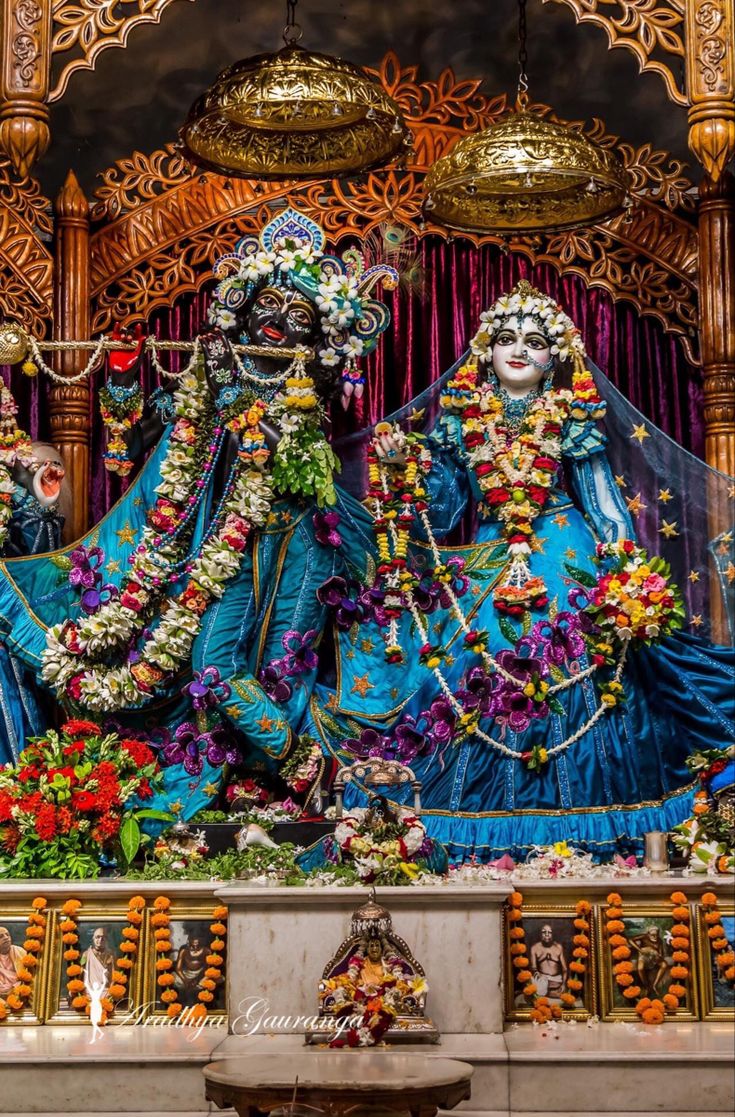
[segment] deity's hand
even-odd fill
[[[405,444],[405,437],[399,426],[386,423],[378,423],[375,428],[375,436],[373,442],[377,456],[388,465],[403,465],[406,461],[404,450]]]
[[[119,323],[115,323],[111,336],[113,342],[134,343],[135,349],[127,349],[113,350],[108,353],[108,366],[110,374],[118,383],[125,384],[131,381],[137,372],[146,339],[141,323],[137,323],[133,334],[127,329],[120,327]]]
[[[229,384],[234,378],[235,357],[231,345],[221,330],[213,329],[200,335],[200,340],[204,354],[206,373],[210,389],[215,396],[222,386]]]

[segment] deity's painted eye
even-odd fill
[[[546,338],[539,334],[532,334],[525,337],[524,344],[529,348],[538,350],[547,348],[549,347],[549,343]]]
[[[514,344],[516,340],[516,335],[513,331],[507,330],[503,330],[498,335],[496,339],[496,344],[503,346],[508,346]]]
[[[256,301],[257,306],[270,310],[279,308],[281,304],[281,300],[277,294],[270,292],[263,292]]]
[[[297,325],[305,327],[310,327],[313,322],[313,316],[311,312],[305,308],[292,307],[288,313],[289,318]]]

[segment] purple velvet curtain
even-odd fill
[[[591,357],[633,404],[684,447],[701,456],[704,444],[701,371],[687,362],[680,344],[653,319],[641,317],[630,303],[616,302],[603,289],[587,287],[577,275],[560,276],[550,265],[531,267],[525,258],[500,252],[495,246],[477,247],[460,238],[449,243],[432,237],[422,239],[420,250],[424,279],[422,292],[399,290],[384,295],[393,315],[392,325],[366,363],[368,385],[363,401],[345,416],[338,407],[334,409],[334,435],[359,428],[401,407],[437,378],[460,356],[478,325],[480,312],[523,277],[558,300],[581,330]],[[190,339],[205,323],[209,291],[181,298],[174,306],[153,315],[148,328],[162,339]],[[98,519],[124,490],[125,484],[105,472],[102,463],[104,433],[96,408],[93,417],[91,500],[93,518]],[[13,387],[21,407],[20,420],[34,436],[47,436],[42,401],[47,385],[27,380],[18,373],[13,375]],[[156,376],[149,367],[143,376],[147,392],[155,386]],[[166,355],[162,360],[177,369],[181,358]]]

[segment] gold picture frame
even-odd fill
[[[50,946],[53,941],[54,919],[54,912],[45,908],[43,913],[47,920],[42,948],[37,954],[38,962],[33,979],[31,996],[27,1005],[18,1013],[9,1012],[6,1018],[0,1022],[0,1027],[21,1024],[43,1024],[45,1020],[48,974],[48,963]],[[8,952],[14,954],[20,960],[13,948],[22,950],[29,924],[29,915],[32,910],[30,898],[26,900],[5,900],[0,911],[0,930],[5,930],[10,940],[10,948]],[[0,973],[0,996],[4,996],[12,990],[6,987],[7,983]]]
[[[697,907],[697,934],[699,953],[700,1014],[704,1021],[735,1021],[735,985],[719,977],[715,961],[715,954],[711,947],[703,908]],[[720,907],[721,922],[731,947],[735,941],[735,908],[731,906]]]
[[[641,996],[661,999],[672,982],[670,972],[672,965],[671,950],[666,941],[672,926],[677,922],[669,904],[640,903],[625,906],[621,919],[624,923],[626,939],[632,948],[631,960],[636,967],[633,974],[642,990]],[[599,995],[601,1019],[605,1021],[634,1021],[639,1019],[634,1004],[627,1002],[615,980],[612,957],[605,928],[604,906],[597,906],[599,931],[598,940]],[[697,947],[695,928],[696,911],[694,904],[689,904],[691,931],[689,973],[686,999],[673,1014],[667,1013],[666,1019],[680,1022],[699,1020],[698,1010]]]
[[[211,952],[211,940],[216,937],[209,928],[214,921],[213,914],[214,903],[177,903],[173,900],[167,913],[172,947],[170,956],[173,966],[170,971],[176,979],[173,989],[178,992],[183,1012],[178,1022],[186,1022],[186,1011],[198,1004],[199,981],[204,977],[207,967],[206,958]],[[154,927],[151,921],[155,913],[150,905],[145,912],[146,944],[141,992],[148,1016],[165,1017],[168,1008],[160,999],[161,988],[157,984],[156,963],[159,957],[155,949]],[[228,1021],[227,988],[226,980],[229,943],[225,935],[225,948],[217,952],[224,958],[221,968],[221,979],[215,992],[215,999],[206,1006],[208,1026],[226,1025]],[[189,948],[188,961],[180,952]]]
[[[576,914],[575,905],[528,905],[523,906],[523,926],[530,964],[539,995],[547,996],[551,1004],[561,1007],[566,1019],[586,1020],[595,1015],[597,1010],[597,995],[596,953],[594,946],[596,931],[596,914],[593,907],[588,916],[590,945],[586,972],[582,978],[584,986],[575,1008],[567,1008],[559,1001],[559,994],[565,991],[569,964],[573,959],[573,936],[579,933],[573,924]],[[507,1021],[527,1021],[531,1019],[532,1005],[525,997],[516,979],[510,950],[509,923],[506,910],[504,914],[503,939],[505,1015]],[[547,942],[542,930],[547,925],[551,930],[551,940]],[[552,974],[554,967],[559,972]]]
[[[110,904],[82,905],[76,917],[79,939],[76,949],[80,952],[79,965],[95,979],[110,977],[120,953],[119,947],[123,941],[122,931],[129,925],[127,917],[128,908],[126,902],[117,900]],[[49,974],[47,985],[46,1023],[52,1025],[90,1025],[88,1014],[70,1006],[67,988],[67,963],[63,957],[65,947],[60,926],[65,917],[61,912],[55,912],[54,932],[49,951]],[[145,930],[141,925],[141,934],[132,967],[128,972],[127,996],[115,1003],[115,1011],[107,1025],[135,1024],[140,1022],[143,960],[145,956]]]

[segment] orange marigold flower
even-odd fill
[[[725,932],[723,926],[719,924],[708,929],[708,938],[713,939],[721,937],[725,937]]]
[[[672,983],[669,988],[668,992],[675,996],[679,998],[684,997],[686,993],[686,988],[680,984],[676,983]]]
[[[585,973],[586,967],[584,963],[574,960],[576,961],[571,962],[569,967],[572,972],[579,973]]]
[[[190,1011],[190,1019],[195,1020],[200,1020],[206,1017],[207,1013],[207,1010],[204,1004],[199,1004],[192,1007]],[[213,999],[208,995],[200,994],[200,1000],[208,1000]]]
[[[618,934],[614,934],[609,936],[609,944],[613,947],[622,946],[627,944],[627,939],[622,935]]]
[[[21,965],[21,968],[17,970],[17,976],[20,981],[27,982],[31,982],[34,976],[31,970]]]
[[[672,893],[670,898],[672,903],[678,905],[685,905],[687,902],[687,897],[682,891],[676,891]]]
[[[170,952],[172,945],[170,939],[164,940],[158,940],[155,944],[155,951],[158,953],[166,953]]]
[[[537,1023],[542,1023],[547,1019],[544,1013],[538,1009],[533,1009],[530,1014],[531,1020]]]
[[[129,940],[133,941],[137,941],[140,936],[140,932],[137,928],[133,927],[124,927],[122,933],[122,937]]]
[[[702,904],[706,906],[716,906],[718,901],[716,895],[712,892],[707,892],[702,895],[701,900]]]
[[[574,958],[584,958],[588,957],[588,950],[583,947],[579,946],[574,949],[572,953]]]
[[[8,1010],[5,1001],[0,997],[0,1021],[6,1019],[8,1014]]]
[[[520,971],[515,975],[519,983],[524,984],[532,980],[533,974],[528,968]],[[211,971],[206,971],[204,976],[215,977],[220,977],[220,970],[213,970]]]
[[[533,996],[537,991],[537,986],[534,982],[529,982],[523,989],[523,993],[528,997]]]
[[[165,958],[161,958],[156,961],[155,965],[156,971],[165,971],[169,970],[173,967],[173,963],[171,959]]]
[[[80,951],[77,949],[71,948],[63,951],[63,957],[65,961],[73,961],[77,960],[80,956]]]
[[[680,965],[674,965],[671,969],[671,977],[678,979],[683,979],[687,977],[689,973],[689,971],[687,967]]]
[[[154,913],[151,917],[151,925],[154,927],[168,927],[170,920],[168,914],[164,913]]]
[[[30,912],[28,919],[28,923],[31,925],[46,928],[47,920],[44,915],[37,912]]]
[[[605,915],[608,920],[619,920],[623,914],[623,909],[618,906],[613,907],[606,908]]]
[[[165,989],[160,995],[160,1000],[164,1003],[168,1004],[173,1002],[177,1000],[177,994],[174,990],[170,989]]]
[[[662,1024],[664,1017],[660,1010],[653,1008],[648,1008],[643,1012],[642,1017],[644,1023],[654,1025]]]
[[[706,801],[702,801],[698,802],[695,802],[692,807],[692,811],[695,816],[700,816],[709,813],[710,809],[709,803]]]
[[[735,963],[735,953],[732,949],[722,953],[721,953],[716,960],[719,967],[721,968],[729,966]]]
[[[574,978],[569,978],[567,981],[567,985],[570,990],[577,991],[581,990],[583,987],[583,982],[578,980]]]
[[[679,923],[674,923],[671,930],[672,935],[677,936],[677,935],[688,936],[690,932],[688,925]]]
[[[630,1000],[634,1000],[639,996],[641,991],[639,986],[633,985],[623,990],[623,995],[626,999]]]
[[[35,926],[29,926],[26,933],[28,938],[40,940],[44,937],[45,932],[43,928]]]
[[[507,912],[507,918],[509,922],[517,922],[522,920],[522,911],[517,908],[510,908]]]
[[[527,968],[530,964],[529,959],[524,956],[520,956],[513,959],[513,966],[518,969],[522,969]]]
[[[201,988],[212,991],[212,990],[216,989],[216,982],[209,978],[203,978],[199,983]]]
[[[198,1001],[203,1002],[209,1003],[214,1000],[214,994],[208,990],[204,989],[198,993]]]
[[[175,983],[175,976],[170,973],[161,973],[158,978],[158,985],[163,988],[171,986]]]
[[[727,980],[731,981],[735,981],[735,966],[730,966],[725,971],[725,976]]]
[[[28,967],[37,967],[39,959],[31,954],[26,954],[22,960],[22,964]]]
[[[36,897],[32,902],[32,908],[40,911],[47,906],[47,899],[40,897]]]
[[[134,910],[141,910],[145,908],[146,902],[144,897],[137,895],[130,898],[128,902],[128,908]]]
[[[617,960],[623,960],[629,958],[631,953],[630,948],[627,946],[617,946],[612,952],[612,957]]]
[[[110,996],[113,1000],[118,1000],[124,996],[126,992],[126,988],[123,984],[114,983],[110,985],[108,992]]]
[[[573,936],[573,941],[574,945],[581,946],[589,946],[589,936],[585,934],[577,934]]]
[[[688,963],[689,959],[689,955],[687,951],[678,950],[673,952],[672,957],[673,961],[679,963]]]
[[[679,998],[669,992],[663,996],[663,1001],[665,1006],[668,1011],[675,1011],[679,1005]]]
[[[704,916],[706,923],[711,924],[717,924],[720,920],[720,915],[718,911],[707,911]]]
[[[509,934],[510,939],[523,939],[525,935],[523,928],[519,927],[515,927],[510,929]]]
[[[78,935],[75,933],[67,933],[62,935],[62,943],[72,945],[78,941]]]
[[[170,927],[162,927],[158,928],[154,931],[154,938],[157,940],[168,938],[170,937]]]
[[[510,953],[513,955],[524,953],[527,947],[521,943],[515,942],[510,945]],[[209,958],[206,960],[209,961]]]
[[[171,907],[171,903],[170,899],[164,896],[160,896],[155,898],[153,906],[158,911],[166,911]]]
[[[23,982],[16,987],[16,991],[19,996],[23,999],[27,999],[30,995],[32,990],[30,985]]]
[[[67,977],[72,978],[79,976],[83,971],[80,965],[75,963],[68,965],[67,970]]]
[[[210,925],[210,930],[213,935],[221,936],[227,933],[227,929],[226,925],[221,922],[215,922]]]
[[[690,917],[689,909],[685,907],[677,906],[672,909],[672,917],[681,921],[688,921]]]
[[[613,973],[617,974],[620,973],[632,973],[634,969],[633,963],[629,961],[622,961],[617,963],[613,967]]]
[[[112,973],[112,982],[120,984],[126,984],[128,979],[126,974],[115,968]]]
[[[77,923],[73,920],[62,920],[59,925],[59,927],[62,933],[69,932],[75,932],[77,929]]]
[[[574,927],[578,930],[583,931],[589,930],[590,925],[588,920],[584,918],[575,918],[573,922]]]
[[[221,939],[217,938],[212,940],[210,945],[213,950],[218,952],[224,949],[226,943]]]
[[[111,1015],[114,1011],[114,1003],[108,996],[102,997],[100,1003],[106,1014]]]
[[[137,948],[137,944],[133,942],[126,941],[121,943],[119,950],[123,953],[132,954],[136,952]]]
[[[561,1002],[566,1005],[573,1006],[575,1005],[577,999],[573,993],[569,992],[563,992],[560,996]]]
[[[70,993],[79,993],[85,990],[84,982],[76,977],[67,982],[67,988]]]
[[[625,925],[620,919],[615,919],[608,922],[607,927],[608,933],[612,934],[619,933],[625,930]]]
[[[690,939],[680,936],[671,938],[671,944],[672,948],[677,949],[688,949],[690,943]]]
[[[81,909],[82,905],[80,901],[76,899],[68,899],[62,906],[62,914],[69,916],[74,916]]]
[[[177,1003],[173,1003],[168,1005],[167,1012],[167,1017],[173,1018],[180,1014],[182,1010],[181,1004]]]
[[[78,995],[73,997],[71,1001],[71,1006],[76,1009],[83,1009],[88,1005],[89,1001],[88,997],[85,995]]]
[[[583,899],[578,901],[576,905],[576,911],[578,915],[586,915],[590,913],[591,909],[591,905],[589,901]]]
[[[126,958],[118,958],[116,964],[118,968],[127,970],[131,969],[133,965],[133,960]]]
[[[712,940],[711,945],[713,949],[717,951],[721,951],[726,950],[729,944],[727,939],[723,938]]]
[[[212,953],[206,956],[206,963],[213,966],[220,966],[223,961],[223,955]],[[511,952],[516,953],[524,951],[525,947],[519,944],[513,944],[511,947]],[[520,945],[520,951],[517,949]]]
[[[130,925],[135,926],[140,926],[143,920],[143,916],[140,912],[132,910],[127,912],[127,920]]]
[[[21,1010],[24,1002],[15,992],[11,992],[6,998],[6,1004],[12,1011],[16,1012]]]
[[[611,905],[622,905],[622,900],[620,894],[613,892],[607,895],[607,903]]]
[[[517,891],[511,893],[509,900],[509,904],[516,908],[520,907],[523,902],[523,894]]]
[[[621,987],[627,987],[633,984],[634,979],[630,974],[626,973],[623,973],[616,975],[616,983]]]
[[[30,953],[39,953],[42,949],[42,944],[36,940],[25,940],[23,944],[24,950]],[[66,941],[66,937],[64,937],[62,941]],[[76,940],[76,936],[74,936],[74,941]]]
[[[222,905],[215,907],[211,916],[215,919],[226,919],[228,915],[228,908]]]

